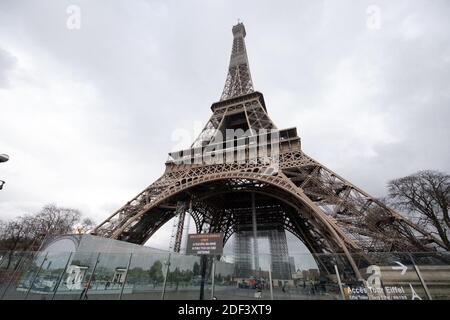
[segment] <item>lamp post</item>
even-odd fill
[[[9,156],[5,154],[0,154],[0,163],[5,162],[7,162],[9,160]],[[0,181],[0,190],[2,190],[5,183],[5,181],[1,180]]]

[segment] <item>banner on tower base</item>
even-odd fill
[[[206,233],[204,234],[188,234],[187,246],[186,255],[222,255],[223,251],[223,245],[224,233]]]

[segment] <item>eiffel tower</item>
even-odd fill
[[[301,240],[311,253],[340,253],[349,267],[361,279],[359,271],[354,259],[354,253],[363,255],[373,252],[392,252],[433,251],[445,246],[439,239],[303,152],[296,128],[278,129],[269,116],[262,92],[254,91],[245,43],[246,30],[242,22],[232,27],[233,41],[229,68],[221,98],[211,106],[212,114],[202,132],[189,149],[170,153],[162,176],[93,229],[92,234],[143,245],[162,225],[177,215],[179,219],[173,251],[180,252],[184,217],[188,213],[195,223],[197,233],[222,232],[224,236],[224,245],[234,233],[237,265],[243,270],[258,267],[257,241],[253,241],[254,262],[248,258],[252,244],[251,238],[262,237],[269,238],[273,257],[272,266],[282,275],[287,256],[286,229]],[[322,263],[320,268],[328,267]]]

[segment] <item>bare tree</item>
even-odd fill
[[[91,218],[84,218],[81,223],[81,226],[83,230],[85,233],[92,229],[96,224]]]
[[[32,251],[37,250],[48,236],[55,235],[59,235],[72,233],[73,226],[81,220],[81,214],[78,210],[67,208],[58,207],[53,204],[44,206],[38,213],[31,215],[27,215],[16,217],[15,219],[5,222],[0,221],[0,250],[7,251],[7,261],[3,267],[9,268],[12,261],[14,253],[18,251]],[[88,217],[86,224],[93,223]],[[18,266],[17,264],[14,269]]]
[[[81,214],[79,210],[68,208],[58,207],[54,204],[50,204],[43,207],[41,211],[37,213],[35,217],[36,232],[47,235],[55,235],[66,234],[71,232],[75,224],[79,222],[81,217]]]
[[[409,176],[393,180],[388,183],[388,197],[394,206],[407,212],[414,221],[440,238],[448,249],[450,249],[450,221],[449,217],[450,199],[450,175],[436,171],[427,170],[418,172]]]
[[[81,221],[81,214],[79,210],[69,208],[59,207],[54,204],[50,204],[43,207],[39,212],[34,215],[29,215],[18,217],[10,221],[0,223],[0,250],[14,251],[21,250],[34,250],[38,249],[46,237],[51,236],[72,233],[74,227]],[[81,226],[86,230],[93,227],[94,223],[91,218],[86,218],[81,222]]]
[[[34,233],[33,222],[33,218],[30,216],[23,216],[15,219],[11,221],[1,223],[0,228],[0,249],[9,251],[26,249],[25,248],[32,242]]]
[[[0,250],[7,251],[7,264],[1,267],[8,269],[12,261],[12,258],[15,251],[25,250],[34,242],[33,237],[33,228],[32,217],[28,216],[22,216],[24,217],[19,217],[11,221],[5,222],[0,223]],[[18,265],[16,264],[15,269]]]

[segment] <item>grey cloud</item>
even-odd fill
[[[9,73],[15,66],[17,62],[17,59],[7,51],[3,49],[0,46],[0,88],[7,88],[9,85]]]
[[[0,193],[0,214],[10,216],[20,214],[23,208],[37,208],[48,201],[79,207],[99,221],[130,199],[162,174],[167,154],[175,144],[170,135],[177,129],[192,130],[194,121],[205,123],[210,115],[210,105],[219,99],[225,79],[232,40],[231,27],[239,17],[247,27],[247,46],[255,89],[264,92],[270,116],[280,128],[297,126],[304,151],[375,196],[383,196],[387,180],[423,169],[450,171],[449,131],[450,101],[450,5],[448,1],[318,1],[247,1],[91,1],[42,1],[1,1],[0,6],[0,47],[9,52],[0,51],[0,87],[12,76],[11,67],[21,71],[17,87],[0,90],[0,110],[8,119],[0,117],[0,152],[11,153],[12,161],[0,167],[0,174],[7,182],[7,188]],[[383,21],[380,30],[369,30],[366,26],[368,5],[380,6]],[[81,7],[81,30],[66,29],[67,6],[72,4]],[[17,66],[7,57],[18,56]]]

